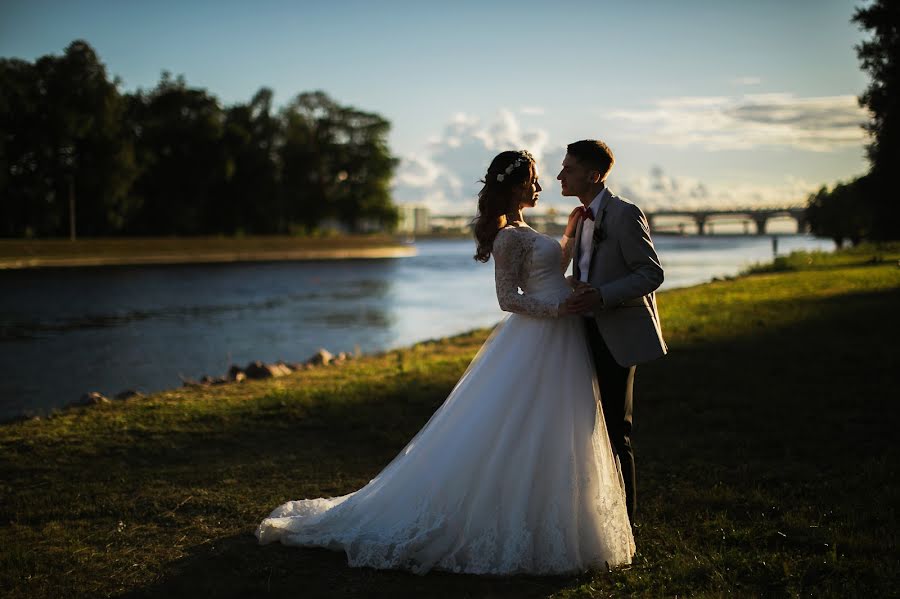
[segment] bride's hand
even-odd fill
[[[578,206],[572,210],[569,216],[565,232],[565,236],[569,238],[574,238],[576,231],[576,227],[580,217],[583,211],[583,206]]]

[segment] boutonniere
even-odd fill
[[[606,209],[604,208],[601,212],[600,218],[598,218],[595,222],[592,240],[595,246],[607,238],[607,233],[605,223],[604,223],[606,215]]]

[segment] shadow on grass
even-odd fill
[[[667,358],[639,368],[635,421],[639,498],[638,519],[643,533],[639,551],[647,560],[646,568],[635,568],[650,577],[665,575],[668,581],[651,593],[695,595],[702,591],[771,596],[817,595],[840,596],[882,596],[891,593],[900,570],[890,555],[898,543],[896,506],[900,504],[900,487],[893,473],[900,464],[900,452],[895,441],[900,409],[895,395],[900,381],[900,360],[894,346],[900,332],[900,289],[881,293],[860,293],[806,301],[810,318],[775,328],[760,320],[756,333],[726,342],[675,345]]]
[[[213,545],[204,544],[191,549],[188,556],[169,566],[166,578],[156,584],[119,596],[125,599],[138,599],[148,597],[372,597],[396,598],[403,597],[451,597],[455,598],[516,597],[544,597],[564,587],[579,583],[579,577],[489,577],[432,572],[424,577],[405,572],[372,570],[368,568],[348,568],[344,553],[322,549],[289,548],[279,545],[259,546],[254,536],[247,534],[217,539]]]

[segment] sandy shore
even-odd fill
[[[85,240],[72,243],[56,240],[36,242],[0,242],[0,269],[23,269],[57,267],[83,267],[88,266],[189,264],[273,261],[291,261],[394,258],[415,256],[417,251],[415,247],[384,239],[344,238],[319,240],[282,238],[254,238],[230,240],[204,238],[180,239]]]

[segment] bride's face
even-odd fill
[[[534,207],[537,203],[539,194],[542,190],[539,180],[537,171],[535,167],[532,167],[532,177],[523,186],[518,201],[518,206],[520,209],[526,207]]]

